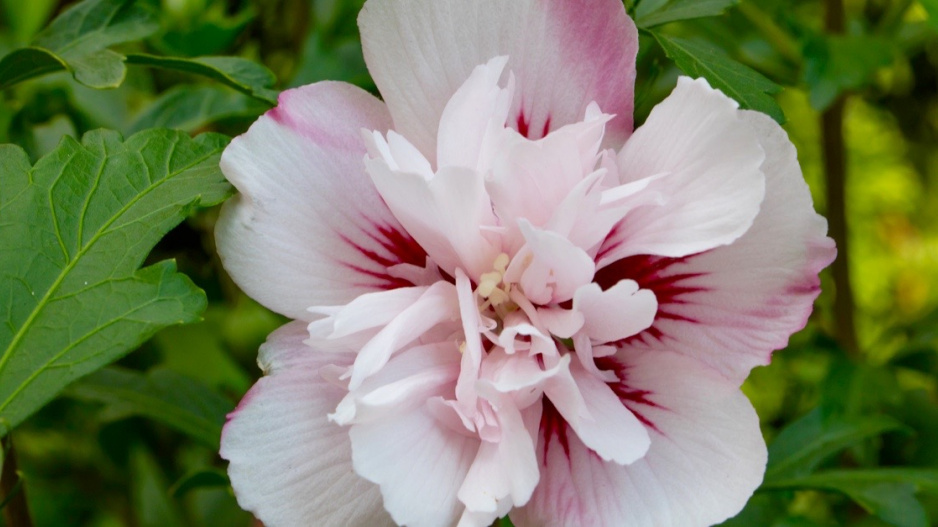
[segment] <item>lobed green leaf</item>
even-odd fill
[[[87,133],[80,142],[66,137],[56,149],[31,166],[23,150],[11,145],[0,146],[0,263],[0,303],[3,307],[3,322],[0,326],[0,421],[14,428],[71,382],[102,367],[130,351],[162,327],[196,320],[207,304],[204,294],[168,260],[139,270],[147,254],[165,233],[182,221],[194,206],[217,204],[231,192],[217,165],[226,137],[206,134],[193,139],[177,131],[147,130],[124,140],[115,132],[101,130]]]
[[[766,113],[778,122],[784,122],[784,114],[781,108],[771,95],[781,91],[781,87],[754,70],[728,57],[719,48],[707,43],[689,40],[664,34],[657,31],[651,32],[666,53],[684,73],[693,77],[703,77],[715,88],[719,89],[739,103],[741,107]]]

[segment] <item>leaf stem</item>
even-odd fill
[[[10,433],[0,440],[0,446],[4,451],[2,473],[0,473],[0,503],[5,503],[3,510],[3,518],[8,527],[32,527],[32,522],[26,501],[22,480],[17,467],[15,451]]]
[[[858,347],[854,318],[854,300],[850,277],[848,233],[846,214],[846,201],[845,190],[847,174],[846,151],[843,129],[844,111],[848,94],[841,94],[832,105],[821,114],[822,147],[827,193],[827,213],[831,236],[838,246],[838,256],[831,266],[836,293],[834,303],[834,310],[837,337],[840,344],[849,355],[857,355]],[[845,25],[845,13],[843,0],[825,0],[825,28],[829,34],[843,34]]]

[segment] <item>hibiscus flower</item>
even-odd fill
[[[364,54],[383,101],[349,84],[325,82],[285,91],[278,104],[225,150],[221,168],[240,193],[224,206],[217,228],[218,253],[235,282],[260,303],[295,320],[272,334],[259,353],[263,376],[229,417],[221,442],[238,502],[269,526],[330,525],[486,526],[507,513],[517,526],[710,525],[737,514],[761,481],[767,457],[756,414],[738,386],[805,324],[819,290],[818,272],[835,257],[825,220],[815,213],[792,146],[783,130],[766,116],[746,111],[702,80],[683,78],[640,128],[632,131],[632,107],[637,33],[620,0],[368,0],[359,18]]]

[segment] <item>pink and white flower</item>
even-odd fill
[[[368,0],[359,18],[366,60],[384,101],[348,84],[323,82],[282,93],[279,105],[232,142],[222,157],[222,169],[241,193],[225,205],[217,229],[218,249],[226,268],[242,289],[267,307],[296,320],[271,335],[258,359],[266,374],[248,393],[225,427],[221,447],[239,503],[271,527],[298,525],[486,526],[507,513],[518,526],[711,525],[738,513],[762,479],[767,453],[753,408],[738,389],[752,367],[766,363],[805,324],[819,290],[818,273],[836,254],[824,220],[815,213],[792,146],[779,126],[765,116],[746,111],[702,80],[684,79],[634,133],[631,120],[637,32],[619,0]]]

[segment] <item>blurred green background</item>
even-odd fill
[[[755,370],[744,388],[762,417],[763,431],[777,459],[785,459],[786,448],[820,442],[819,454],[788,478],[826,471],[856,470],[846,484],[781,484],[761,490],[732,525],[813,526],[938,525],[938,477],[927,471],[864,479],[864,471],[886,468],[938,470],[938,131],[938,2],[927,0],[847,0],[841,27],[825,15],[838,2],[811,0],[729,1],[723,15],[662,25],[659,33],[706,43],[784,87],[776,97],[821,213],[838,207],[829,197],[844,192],[848,250],[840,253],[849,273],[849,288],[828,270],[823,275],[824,290],[809,324],[769,366]],[[22,425],[12,435],[32,517],[37,526],[249,526],[253,519],[237,507],[211,436],[222,426],[218,418],[233,407],[260,372],[254,363],[258,346],[283,320],[245,297],[224,274],[213,249],[212,230],[217,209],[200,212],[169,234],[150,256],[150,262],[171,258],[208,294],[210,305],[202,323],[169,328],[113,366],[80,381]],[[150,5],[160,19],[160,32],[144,41],[123,44],[120,49],[175,56],[234,55],[255,60],[273,70],[281,89],[327,79],[348,81],[374,91],[362,58],[355,20],[361,0],[164,0]],[[93,90],[59,72],[0,91],[0,142],[21,144],[35,161],[66,136],[104,127],[128,134],[155,126],[238,135],[269,106],[220,84],[185,74],[130,66],[125,82],[115,90]],[[57,0],[0,0],[0,57],[25,44],[71,2]],[[637,123],[672,89],[679,71],[650,33],[643,32],[638,66]],[[845,178],[832,177],[823,160],[832,153],[821,129],[842,104]],[[189,413],[180,419],[175,406],[155,404],[170,399]]]

